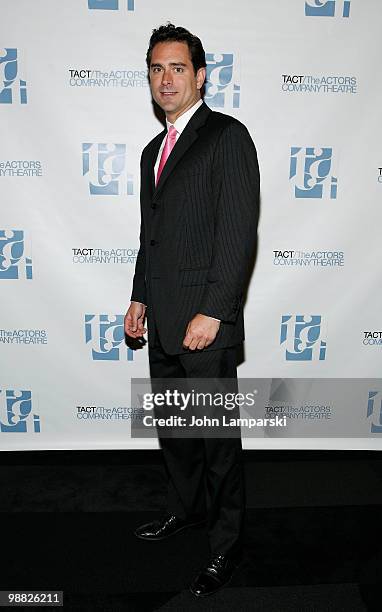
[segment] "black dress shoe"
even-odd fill
[[[203,597],[215,593],[224,586],[228,584],[231,579],[233,573],[237,566],[237,563],[228,557],[223,555],[214,555],[210,560],[206,567],[200,572],[190,586],[190,590],[196,597]]]
[[[160,520],[156,520],[138,527],[134,533],[138,538],[154,541],[159,541],[167,538],[187,528],[198,525],[204,522],[204,520],[185,521],[173,515],[169,515]]]

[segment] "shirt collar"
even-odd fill
[[[176,119],[176,121],[172,124],[166,119],[167,132],[170,125],[174,126],[179,136],[185,128],[187,124],[191,118],[198,108],[202,105],[203,101],[204,100],[200,99],[190,108]]]

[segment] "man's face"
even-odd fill
[[[152,51],[151,63],[149,72],[151,92],[154,99],[166,114],[167,119],[172,123],[200,99],[200,91],[203,85],[206,73],[205,68],[200,68],[195,75],[187,43],[181,42],[163,42],[155,45]]]

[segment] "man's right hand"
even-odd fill
[[[137,302],[132,301],[124,319],[124,328],[125,332],[129,337],[134,338],[140,338],[146,333],[147,329],[144,328],[144,323],[146,307],[144,304]]]

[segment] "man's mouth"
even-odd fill
[[[166,96],[171,96],[176,94],[178,92],[174,91],[161,91],[160,94]]]

